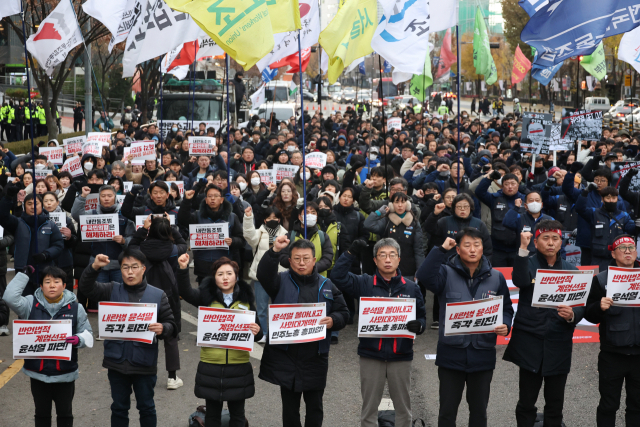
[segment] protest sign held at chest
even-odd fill
[[[503,324],[503,299],[501,295],[495,297],[478,300],[446,304],[445,325],[445,336],[462,335],[484,333],[492,333],[496,327]]]
[[[228,223],[216,223],[212,224],[189,224],[190,244],[192,250],[203,249],[228,249],[225,239],[229,236]]]
[[[19,320],[15,319],[13,323],[13,359],[40,359],[71,360],[72,349],[72,345],[65,342],[66,338],[72,335],[72,320]]]
[[[197,336],[197,346],[233,349],[248,351],[252,351],[253,347],[253,334],[249,328],[251,324],[255,322],[255,312],[247,310],[228,309],[212,307],[199,307],[198,315]]]
[[[539,269],[536,273],[534,290],[532,300],[532,307],[541,307],[554,308],[563,305],[574,307],[585,306],[588,295],[590,290],[594,272],[591,270],[567,271],[561,270],[545,270]]]
[[[112,340],[134,341],[151,344],[155,338],[155,333],[149,330],[149,325],[157,322],[157,305],[150,303],[132,303],[110,302],[103,301],[99,303],[98,317],[99,323],[99,337],[103,339]]]
[[[82,241],[96,241],[113,240],[114,236],[119,235],[119,227],[118,214],[79,215]]]

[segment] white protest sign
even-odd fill
[[[106,214],[84,215],[79,215],[81,236],[83,242],[94,241],[110,241],[117,235],[119,235],[119,228],[118,213]]]
[[[144,225],[144,221],[146,220],[147,216],[148,215],[136,215],[135,219],[136,229],[137,230]],[[170,225],[175,225],[175,215],[169,215],[169,219]],[[166,217],[162,214],[153,214],[151,215],[152,219],[157,216],[158,217]]]
[[[462,335],[485,333],[493,333],[495,327],[503,324],[503,301],[502,296],[495,297],[478,300],[455,303],[447,303],[445,315],[445,336]]]
[[[182,198],[184,195],[184,181],[180,181],[173,181],[168,183],[171,184],[175,183],[178,188],[179,192],[179,194]]]
[[[628,268],[609,266],[606,290],[606,296],[612,299],[614,306],[627,307],[640,307],[639,293],[640,289],[640,269]]]
[[[99,199],[99,194],[97,193],[92,193],[87,196],[85,200],[85,212],[98,209],[97,208],[97,207]]]
[[[122,204],[125,198],[125,195],[116,195],[116,202],[117,210],[120,210],[122,206]]]
[[[126,161],[126,160],[131,152],[131,147],[124,147],[123,152],[123,161],[127,162]],[[132,165],[144,165],[145,161],[141,159],[139,159],[134,158],[131,162]]]
[[[532,307],[553,308],[563,305],[571,307],[585,306],[592,282],[594,270],[580,270],[576,271],[566,270],[546,270],[538,269],[536,273],[535,283],[532,301]]]
[[[189,136],[188,140],[189,142],[189,155],[198,156],[211,156],[216,155],[216,140],[214,137],[194,136]]]
[[[151,344],[155,338],[155,333],[148,330],[150,324],[157,323],[157,305],[153,303],[132,303],[110,302],[103,301],[99,303],[98,317],[99,321],[99,338],[109,340],[136,341]]]
[[[72,345],[65,342],[66,338],[72,335],[72,320],[13,320],[13,359],[38,359],[71,360],[72,352]]]
[[[39,154],[47,156],[48,161],[55,165],[63,165],[63,147],[41,147],[39,150]]]
[[[402,119],[399,117],[392,117],[387,120],[387,126],[389,130],[395,129],[400,130],[401,130],[401,125]]]
[[[49,212],[49,218],[56,224],[59,229],[67,226],[66,220],[66,216],[65,212]]]
[[[259,169],[261,170],[256,170],[260,176],[261,182],[267,186],[271,184],[276,182],[274,176],[275,175],[272,169]]]
[[[280,182],[285,178],[293,179],[299,168],[299,166],[295,165],[290,165],[274,164],[272,169],[275,175],[276,182]]]
[[[409,332],[406,328],[407,321],[416,320],[416,302],[415,298],[387,298],[361,297],[359,307],[358,337],[402,338],[406,338],[415,339],[415,333]]]
[[[210,307],[199,307],[198,313],[197,336],[197,346],[231,349],[249,351],[253,351],[254,336],[249,328],[250,324],[255,323],[255,312],[247,310],[240,310]]]
[[[81,157],[73,156],[75,157],[69,158],[65,161],[61,171],[68,171],[73,177],[77,177],[83,175],[81,163]]]
[[[132,187],[135,184],[131,181],[123,181],[123,185],[124,189],[123,188],[124,193],[128,193],[130,192]]]
[[[191,129],[191,120],[164,120],[158,124],[161,136],[164,139],[169,131],[171,131],[173,126],[175,125],[176,129],[184,132]],[[221,125],[221,120],[215,121],[194,121],[193,123],[197,130],[198,129],[204,124],[205,132],[210,128],[214,128],[214,133],[218,131]]]
[[[133,155],[133,158],[137,160],[156,160],[156,154],[155,145],[154,141],[137,141],[132,143],[131,142],[129,153],[127,154]]]
[[[82,154],[85,155],[89,155],[100,158],[102,157],[102,146],[100,142],[90,142],[88,141],[83,145],[82,150]]]
[[[46,169],[40,170],[36,169],[34,173],[34,178],[37,180],[41,179],[45,179],[48,175],[52,175],[54,171]]]
[[[269,344],[289,344],[302,343],[322,340],[326,338],[326,324],[320,325],[319,321],[326,316],[326,303],[308,303],[306,304],[273,304],[269,305]]]
[[[313,169],[321,169],[326,166],[326,162],[327,156],[325,153],[317,152],[313,152],[305,155],[305,163],[306,167]]]
[[[63,140],[63,144],[64,150],[67,155],[70,155],[78,153],[82,153],[82,148],[86,141],[86,135],[78,136],[77,137],[69,138]]]
[[[205,249],[228,249],[229,247],[224,240],[229,236],[228,223],[224,222],[225,223],[199,224],[190,224],[189,226],[190,246],[192,250]]]
[[[111,141],[111,134],[108,132],[89,132],[87,136],[86,142],[88,143],[92,142],[96,142],[100,144],[102,146],[109,146]]]

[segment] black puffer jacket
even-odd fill
[[[8,307],[5,301],[0,298],[0,326],[8,325],[9,321],[10,312]]]

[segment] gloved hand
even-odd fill
[[[474,149],[473,145],[469,144],[465,149],[464,152],[464,156],[466,157],[470,157],[475,151],[475,147]]]
[[[638,174],[639,171],[640,173],[640,170],[637,168],[633,168],[629,170],[628,174],[632,176],[632,177]]]
[[[303,208],[304,204],[304,199],[303,197],[299,197],[297,200],[296,204],[296,208],[299,209]]]
[[[135,196],[136,196],[144,189],[143,185],[138,184],[134,184],[131,189],[130,192],[132,194]]]
[[[533,181],[535,179],[535,175],[531,172],[529,172],[527,178],[531,181]]]
[[[500,179],[502,175],[497,171],[493,171],[490,176],[489,178],[492,180],[498,180]]]
[[[21,189],[14,185],[11,185],[7,187],[7,189],[6,193],[9,198],[13,198],[12,199],[16,197],[20,190]]]
[[[41,252],[43,253],[34,254],[32,257],[35,264],[40,264],[46,262],[48,258],[48,254],[45,252]]]
[[[575,229],[571,232],[571,237],[573,238],[577,238],[578,232],[577,228]]]
[[[356,239],[351,245],[348,251],[351,254],[355,256],[359,256],[365,250],[368,248],[368,243],[363,239]]]
[[[581,171],[583,169],[584,165],[580,162],[575,162],[571,164],[569,171],[572,174],[574,174]]]
[[[482,157],[478,162],[478,165],[483,166],[489,163],[489,161],[486,157]]]
[[[21,273],[25,274],[30,277],[35,272],[35,268],[34,267],[30,265],[26,265],[25,267],[21,268],[17,268],[15,269],[17,273]]]
[[[78,336],[73,335],[66,338],[65,341],[67,343],[72,344],[72,346],[78,346],[80,342],[80,340]]]
[[[547,179],[546,186],[548,188],[552,188],[556,186],[556,182],[557,182],[556,178],[552,177],[551,177]]]
[[[587,191],[593,191],[597,190],[597,184],[593,183],[589,183],[588,188],[587,186]]]
[[[417,320],[410,320],[406,325],[408,331],[411,332],[418,334],[421,333],[423,328],[421,323]]]
[[[383,205],[376,211],[380,213],[380,216],[384,216],[388,213],[389,209],[389,207],[385,205]]]

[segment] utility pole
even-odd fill
[[[92,98],[92,88],[91,61],[91,46],[90,44],[85,47],[84,62],[84,76],[85,98],[85,133],[87,134],[93,130],[93,121]],[[91,18],[88,18],[85,27],[85,34],[89,33],[91,29]]]

